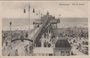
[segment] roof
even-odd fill
[[[71,47],[71,46],[67,40],[65,39],[61,39],[57,41],[55,45],[56,48],[67,48]]]
[[[43,47],[36,47],[35,49],[34,47],[33,53],[40,53],[38,54],[46,53],[44,54],[49,53],[53,53],[53,48]]]

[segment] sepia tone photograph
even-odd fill
[[[85,2],[62,2],[64,1],[56,2],[39,2],[41,1],[37,2],[17,2],[11,1],[13,2],[2,2],[3,17],[2,18],[2,56],[88,56],[89,54],[89,48],[88,27],[88,12],[87,7],[88,9],[88,4]]]

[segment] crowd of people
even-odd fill
[[[18,53],[19,52],[18,49],[14,49],[14,51],[13,52],[14,52],[14,54],[13,53],[11,53],[12,51],[11,50],[13,50],[14,47],[13,44],[15,45],[16,44],[17,45],[18,43],[17,42],[15,43],[15,42],[12,43],[12,42],[10,42],[11,40],[19,38],[18,39],[21,39],[21,42],[24,42],[23,39],[28,37],[28,34],[27,31],[12,31],[12,34],[10,34],[10,31],[4,31],[2,32],[2,47],[4,48],[2,50],[3,51],[3,55],[7,55],[10,56],[12,54],[18,56],[20,54]],[[58,33],[53,32],[51,36],[51,40],[50,41],[53,41],[55,43],[55,41],[57,41],[57,39],[53,39],[56,38],[58,36],[58,37],[65,37],[68,38],[69,41],[71,41],[72,39],[75,39],[75,40],[73,40],[73,42],[72,43],[70,42],[72,45],[73,43],[78,43],[78,42],[76,41],[78,37],[79,38],[79,40],[82,40],[83,37],[85,40],[88,40],[88,30],[87,29],[85,30],[85,29],[76,29],[75,31],[74,29],[65,29],[64,31],[58,31],[56,30]],[[25,55],[30,55],[30,53],[32,53],[33,45],[32,46],[27,45],[24,48],[25,53],[24,53]],[[84,42],[82,41],[82,43],[79,43],[79,45],[78,45],[79,47],[78,47],[78,50],[79,48],[82,48],[82,45],[86,44],[85,45],[88,45],[88,42]],[[44,42],[44,47],[45,47],[47,46],[50,47],[52,45],[49,42],[46,42],[46,41]],[[45,36],[44,37],[45,37],[49,35],[44,34]],[[41,44],[40,45],[41,46]],[[87,48],[88,49],[88,47]],[[71,38],[71,39],[70,39]],[[75,38],[76,38],[76,39]],[[41,42],[40,43],[41,43]],[[88,51],[88,50],[87,50]],[[9,52],[8,51],[9,51]],[[29,52],[28,52],[29,51]],[[8,53],[7,52],[8,52]],[[6,54],[7,53],[7,54]]]
[[[19,50],[14,48],[18,45],[16,44],[20,44],[18,43],[23,42],[24,44],[24,40],[22,40],[26,38],[27,40],[28,35],[27,31],[23,31],[15,32],[17,31],[12,31],[12,32],[11,36],[9,31],[3,31],[2,38],[2,54],[6,56],[19,56],[20,54],[19,55]],[[33,47],[31,43],[29,44],[31,45],[30,47],[28,43],[26,46],[25,44],[24,51],[24,55],[31,55]],[[22,39],[18,41],[13,41],[13,42],[11,41],[15,39]]]

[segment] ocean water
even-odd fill
[[[12,24],[11,26],[12,30],[21,30],[19,29],[24,30],[28,30],[29,29],[29,25],[30,25],[30,29],[33,29],[34,28],[33,24],[33,20],[34,21],[38,19],[30,19],[30,23],[29,24],[29,19],[27,18],[3,18],[2,21],[2,29],[5,30],[10,30],[10,25],[9,24],[11,20]],[[67,27],[75,27],[73,26],[82,27],[88,27],[88,18],[84,18],[78,17],[80,18],[76,17],[74,18],[70,17],[72,18],[68,17],[70,18],[60,18],[60,23],[58,24],[58,28]]]

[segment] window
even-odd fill
[[[70,52],[68,51],[66,51],[67,56],[71,55],[70,54]]]
[[[61,51],[61,53],[64,53],[64,51]]]
[[[66,53],[69,53],[69,51],[66,51]]]
[[[53,56],[53,54],[49,54],[49,56]]]
[[[61,56],[64,56],[65,55],[64,51],[61,51]]]

